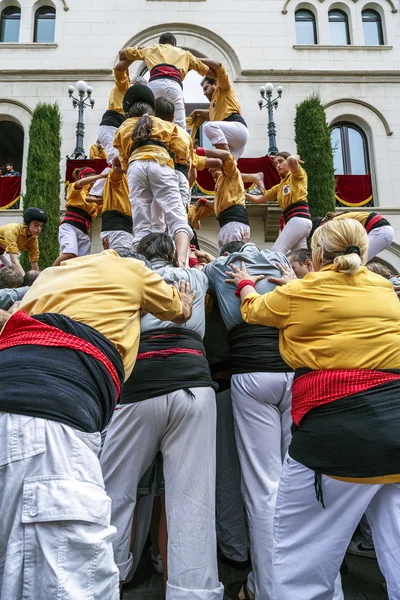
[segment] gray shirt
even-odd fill
[[[256,284],[256,290],[260,295],[274,290],[277,285],[268,281],[269,276],[279,278],[282,276],[280,271],[276,264],[279,263],[286,267],[290,267],[290,264],[284,253],[267,250],[260,250],[254,243],[248,243],[238,252],[233,253],[226,256],[222,256],[206,266],[203,271],[208,277],[210,287],[218,297],[218,301],[222,317],[228,330],[243,322],[240,310],[241,300],[235,296],[235,285],[225,283],[225,280],[230,278],[224,273],[227,271],[232,271],[231,264],[233,263],[240,267],[242,261],[246,264],[246,268],[250,275],[265,275],[265,278]]]
[[[144,316],[141,320],[141,331],[144,332],[153,329],[176,327],[186,328],[198,334],[203,338],[205,331],[205,298],[208,287],[208,283],[207,278],[203,272],[196,269],[174,267],[163,260],[154,260],[150,262],[150,268],[161,276],[167,284],[178,283],[184,279],[190,283],[191,291],[196,290],[196,295],[193,303],[192,316],[185,324],[179,325],[169,321],[161,321],[149,313]]]
[[[23,300],[22,299],[29,289],[28,285],[20,288],[8,288],[0,289],[0,309],[7,310],[17,301]]]

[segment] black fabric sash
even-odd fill
[[[304,416],[299,427],[292,426],[293,437],[289,449],[289,455],[295,460],[318,473],[340,477],[361,478],[400,474],[400,407],[399,403],[400,389],[400,380],[374,387],[360,393],[346,397],[313,409]],[[389,371],[399,373],[398,369]]]
[[[111,419],[115,405],[115,386],[110,374],[102,363],[86,353],[62,347],[47,347],[32,345],[23,345],[1,350],[0,389],[0,411],[14,413],[57,421],[82,431],[90,433],[103,430]],[[64,332],[78,337],[97,347],[114,364],[122,387],[124,377],[124,369],[121,357],[115,347],[99,332],[93,328],[60,314],[47,313],[40,315],[34,315],[34,319],[57,328]]]
[[[364,227],[368,233],[373,230],[381,227],[390,225],[389,221],[387,221],[384,217],[380,215],[375,212],[371,212],[368,217],[365,223]],[[378,217],[379,216],[381,217],[379,221],[377,221],[371,225],[370,224],[374,217]]]
[[[279,330],[273,327],[258,325],[253,325],[246,323],[240,323],[231,329],[228,333],[229,343],[232,355],[232,366],[234,374],[242,373],[263,372],[292,372],[292,370],[285,362],[281,356],[279,350]]]
[[[216,387],[211,378],[209,367],[205,354],[203,343],[199,335],[186,329],[170,327],[146,331],[141,336],[138,354],[176,348],[186,348],[202,352],[202,356],[190,354],[178,354],[165,357],[150,358],[137,361],[131,375],[122,388],[120,404],[128,404],[141,401],[183,389],[199,387]],[[157,337],[166,335],[174,337]]]
[[[300,201],[294,203],[290,205],[283,211],[282,216],[284,221],[286,225],[291,218],[296,217],[305,218],[311,220],[311,217],[308,203],[304,201]]]
[[[225,225],[230,222],[238,222],[249,226],[249,219],[248,214],[246,208],[242,205],[238,204],[229,207],[219,214],[217,218],[221,229]]]
[[[188,165],[174,162],[175,170],[180,172],[184,175],[187,180],[188,178],[188,174],[189,172]]]
[[[149,82],[158,79],[170,79],[178,83],[183,90],[182,76],[180,71],[173,65],[166,63],[160,63],[151,69],[150,73],[150,77]],[[164,66],[167,69],[163,69]]]
[[[125,121],[125,119],[124,115],[114,110],[108,110],[103,114],[100,126],[110,126],[114,127],[119,128],[121,124]]]
[[[114,210],[109,210],[102,213],[102,232],[107,231],[124,231],[132,234],[133,226],[132,217],[118,211]]]
[[[135,141],[132,146],[131,149],[131,156],[135,151],[141,147],[148,146],[158,146],[163,148],[166,149],[172,159],[174,160],[175,156],[175,154],[169,150],[168,146],[160,140],[152,138],[147,139],[149,140],[143,141]]]
[[[247,124],[242,116],[238,113],[234,113],[223,119],[223,121],[228,122],[237,122],[242,123],[247,129]]]
[[[88,234],[90,225],[92,218],[90,214],[84,210],[78,207],[70,206],[67,210],[66,214],[62,220],[62,223],[68,223],[78,229],[84,233]]]

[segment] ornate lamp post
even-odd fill
[[[72,100],[73,108],[78,107],[78,119],[76,129],[76,146],[74,151],[70,158],[75,159],[87,159],[83,145],[85,127],[83,119],[85,108],[91,106],[92,110],[94,108],[95,100],[92,96],[92,88],[84,81],[81,80],[76,83],[76,87],[79,97],[79,99],[73,95],[75,90],[73,85],[68,87],[68,92],[69,96]]]
[[[278,94],[276,98],[272,98],[274,87],[270,82],[265,85],[260,87],[260,93],[261,97],[258,101],[259,109],[267,108],[268,112],[268,130],[269,144],[268,155],[275,155],[278,151],[276,136],[276,126],[274,120],[274,109],[278,109],[278,104],[283,92],[283,86],[278,86],[276,90],[277,94]]]

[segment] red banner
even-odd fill
[[[19,201],[21,186],[21,177],[5,176],[7,177],[0,177],[0,209],[3,210],[10,208]]]
[[[239,169],[242,173],[249,174],[260,172],[264,174],[265,189],[269,189],[280,182],[280,178],[277,172],[272,157],[267,156],[256,158],[245,158],[239,159],[238,164]],[[214,194],[214,181],[208,169],[203,171],[198,171],[196,184],[202,193],[207,194]],[[252,185],[250,184],[246,184],[246,189]]]
[[[65,181],[69,183],[73,182],[72,172],[77,168],[89,167],[95,170],[98,175],[109,165],[105,159],[81,159],[73,160],[71,159],[67,161]]]
[[[335,196],[337,201],[345,206],[356,207],[362,206],[368,204],[373,198],[371,175],[336,175],[336,192]]]

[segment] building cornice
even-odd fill
[[[332,45],[310,44],[296,44],[292,46],[296,50],[303,50],[312,51],[316,50],[325,51],[376,51],[389,51],[393,49],[393,46],[387,45]]]

